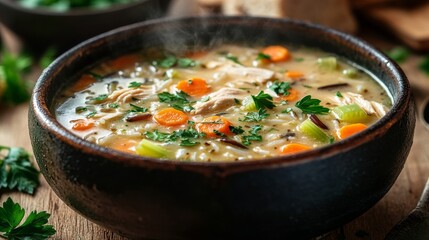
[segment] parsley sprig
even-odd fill
[[[188,129],[183,129],[174,131],[170,133],[161,132],[157,130],[151,131],[147,131],[144,133],[145,137],[154,141],[163,142],[173,142],[180,141],[180,146],[193,146],[199,144],[199,142],[195,140],[204,137],[205,135],[204,133],[200,133],[191,127],[186,128]]]
[[[256,125],[252,127],[251,130],[248,131],[248,134],[244,135],[242,135],[242,141],[243,145],[248,146],[250,145],[252,141],[258,141],[258,142],[262,141],[262,136],[257,133],[261,130],[262,130],[262,126],[260,125]]]
[[[291,89],[290,84],[290,82],[286,82],[274,81],[274,82],[269,88],[275,92],[276,94],[285,95],[283,96],[288,96],[289,94],[289,90]]]
[[[14,147],[10,147],[0,146],[0,190],[5,189],[16,190],[30,194],[33,194],[35,189],[39,186],[39,172],[35,169],[30,161],[30,157],[28,153],[22,148]],[[7,153],[3,156],[2,153]]]
[[[311,98],[311,95],[307,95],[295,104],[296,107],[302,110],[303,113],[308,114],[326,114],[329,112],[329,108],[326,108],[320,105],[321,100]]]
[[[0,233],[2,233],[0,236],[7,239],[15,240],[24,239],[41,240],[46,239],[56,233],[56,231],[52,225],[46,225],[50,216],[47,212],[43,211],[42,212],[32,211],[28,216],[24,222],[20,225],[23,219],[25,214],[25,210],[17,203],[13,202],[13,200],[9,197],[3,204],[0,208]]]
[[[182,111],[189,112],[194,109],[190,104],[192,103],[188,100],[190,96],[184,92],[180,91],[173,94],[166,92],[159,93],[158,96],[160,102],[164,102],[169,104],[170,106],[174,108]]]
[[[275,107],[275,104],[273,103],[273,99],[270,95],[265,93],[262,91],[260,91],[257,96],[251,95],[257,109],[262,109],[266,108],[271,109]]]
[[[259,109],[258,112],[249,112],[245,115],[243,119],[239,119],[239,121],[248,122],[259,122],[266,118],[270,116],[270,114],[266,113],[266,110],[264,109]]]

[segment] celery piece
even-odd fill
[[[256,105],[253,99],[250,96],[245,98],[242,101],[243,109],[246,111],[256,111],[257,109],[256,110]]]
[[[356,69],[352,68],[347,68],[349,69],[345,69],[342,71],[343,75],[344,75],[349,78],[356,78],[358,75],[358,71]]]
[[[330,143],[334,141],[333,137],[326,133],[309,119],[307,119],[299,125],[299,129],[301,133],[305,134],[305,135],[323,143]]]
[[[368,117],[368,116],[364,110],[356,104],[351,104],[349,105],[345,105],[336,107],[332,109],[332,111],[336,116],[339,120],[345,121],[351,123],[356,123],[365,121]]]
[[[136,150],[137,154],[141,155],[142,156],[160,158],[166,158],[168,155],[168,150],[161,146],[153,142],[146,139],[144,139],[137,145]]]
[[[336,70],[337,68],[337,61],[336,57],[323,57],[325,58],[321,58],[317,59],[317,62],[320,68],[327,70]]]

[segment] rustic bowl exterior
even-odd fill
[[[26,46],[30,46],[35,50],[43,49],[54,46],[63,50],[73,46],[89,38],[112,29],[122,26],[161,16],[166,12],[170,0],[141,0],[127,4],[122,4],[103,9],[74,9],[64,12],[56,12],[40,8],[36,9],[29,9],[21,6],[14,0],[0,0],[0,22],[1,22],[24,40]]]
[[[294,21],[257,18],[239,18],[212,17],[203,19],[193,18],[147,22],[119,29],[87,41],[58,58],[42,75],[36,84],[29,114],[30,134],[35,156],[45,178],[59,197],[72,208],[92,221],[134,239],[222,239],[226,238],[249,239],[299,239],[314,236],[338,227],[363,213],[381,199],[393,184],[402,169],[412,144],[415,121],[415,110],[410,98],[410,89],[407,79],[398,66],[384,55],[356,38],[325,28]],[[55,97],[61,88],[72,81],[74,76],[91,65],[114,55],[152,46],[163,46],[177,50],[191,46],[207,46],[219,42],[249,44],[273,44],[300,45],[317,48],[330,52],[356,63],[378,77],[392,95],[394,103],[391,111],[377,123],[363,132],[343,141],[325,147],[291,156],[278,157],[257,161],[226,163],[196,163],[158,160],[136,156],[101,147],[74,136],[57,122],[54,117]]]

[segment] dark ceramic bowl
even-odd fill
[[[212,17],[154,21],[133,25],[115,30],[86,41],[61,56],[43,72],[35,87],[29,114],[30,134],[35,156],[46,179],[58,196],[72,208],[95,223],[133,238],[168,239],[222,239],[226,238],[245,239],[298,239],[317,235],[335,228],[355,218],[367,210],[383,197],[392,185],[403,167],[412,144],[415,121],[415,109],[410,100],[410,88],[406,77],[396,64],[383,54],[362,41],[348,35],[322,27],[289,20],[241,17]],[[54,115],[55,98],[63,87],[72,82],[77,74],[99,62],[116,55],[144,48],[163,46],[171,50],[195,49],[217,43],[258,44],[296,44],[325,50],[362,66],[381,80],[393,97],[393,106],[386,116],[363,132],[343,141],[324,147],[291,156],[282,156],[256,161],[225,163],[203,163],[168,161],[136,156],[95,145],[74,135],[57,122]]]
[[[120,4],[114,5],[105,9],[91,9],[87,8],[75,9],[63,12],[57,12],[44,8],[29,9],[21,6],[14,0],[0,0],[0,21],[25,41],[26,45],[36,50],[47,47],[54,46],[61,49],[65,49],[96,35],[118,27],[142,21],[148,19],[161,16],[166,12],[170,0],[140,0],[127,4]]]

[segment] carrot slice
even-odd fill
[[[288,49],[282,46],[274,45],[273,46],[269,46],[263,49],[262,53],[266,55],[270,56],[270,61],[273,62],[280,62],[288,60],[290,55]]]
[[[280,148],[280,152],[283,154],[291,154],[303,151],[310,150],[311,148],[312,147],[303,144],[297,143],[292,143],[284,145]]]
[[[172,108],[167,108],[157,112],[154,116],[154,118],[158,124],[168,126],[174,126],[181,125],[186,123],[188,119],[188,116],[183,112],[179,110]]]
[[[116,150],[118,150],[124,152],[131,153],[135,153],[135,148],[138,143],[136,140],[130,140],[120,139],[120,140],[112,144],[112,148]]]
[[[289,78],[293,79],[297,79],[302,77],[305,75],[301,72],[297,71],[289,71],[284,74]]]
[[[288,95],[284,95],[280,97],[282,100],[289,101],[293,101],[297,100],[299,95],[297,90],[293,89],[289,89],[288,91],[289,93]]]
[[[191,96],[200,96],[204,95],[209,91],[209,87],[206,82],[205,80],[198,78],[194,77],[188,80],[183,80],[179,82],[176,86],[177,89],[181,90]]]
[[[95,82],[96,82],[96,80],[93,76],[88,74],[84,74],[72,87],[72,90],[78,92],[76,91],[81,91],[88,87],[91,84]]]
[[[341,139],[344,139],[361,131],[367,128],[367,125],[360,123],[354,123],[356,124],[352,124],[344,126],[340,129],[338,133],[338,137]]]
[[[215,133],[217,132],[222,133],[227,135],[231,133],[229,128],[231,124],[226,118],[218,116],[213,116],[205,118],[201,122],[196,125],[196,127],[198,131],[206,134],[206,136],[211,137],[216,137],[219,135]]]
[[[90,119],[76,119],[69,122],[73,123],[72,129],[78,131],[83,131],[91,129],[93,126],[94,128],[94,121]]]
[[[134,66],[139,60],[140,58],[138,54],[127,54],[129,55],[124,55],[112,60],[108,62],[108,67],[109,67],[115,70],[121,70],[130,67]]]

